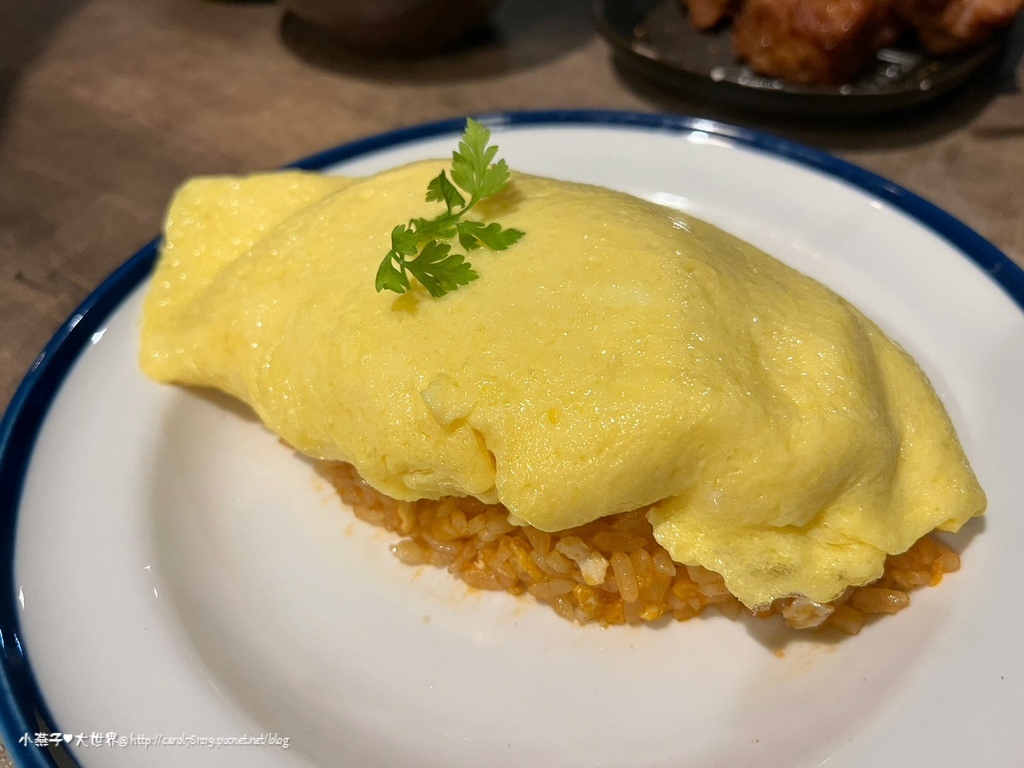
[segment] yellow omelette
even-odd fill
[[[515,518],[549,532],[648,505],[656,537],[676,561],[720,572],[731,592],[750,608],[793,594],[824,602],[881,575],[886,554],[901,552],[932,529],[954,531],[987,504],[943,406],[917,364],[846,300],[752,246],[704,222],[667,208],[607,189],[515,174],[508,190],[473,211],[527,234],[505,252],[472,254],[479,281],[436,300],[418,286],[402,296],[374,291],[374,278],[396,223],[438,214],[438,203],[424,203],[422,192],[445,164],[429,160],[358,180],[298,171],[189,181],[168,210],[163,249],[144,307],[141,368],[157,381],[214,387],[249,403],[270,430],[310,457],[351,462],[373,487],[400,500],[466,495],[504,504]]]

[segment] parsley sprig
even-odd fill
[[[499,193],[507,187],[510,173],[504,160],[494,161],[499,147],[489,145],[490,131],[479,122],[468,119],[459,147],[453,152],[450,179],[444,170],[427,185],[426,201],[444,203],[446,211],[432,219],[416,218],[395,227],[391,234],[391,248],[377,270],[376,291],[389,290],[402,294],[411,288],[411,275],[436,299],[480,277],[463,254],[451,252],[452,244],[443,241],[456,238],[463,249],[470,252],[484,247],[492,251],[504,250],[519,240],[524,232],[504,227],[495,222],[485,223],[463,218],[480,201]]]

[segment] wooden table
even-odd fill
[[[579,107],[672,112],[734,121],[818,146],[890,178],[950,211],[1024,266],[1024,66],[1019,61],[1024,35],[1020,25],[1001,68],[942,102],[907,115],[853,121],[790,119],[730,112],[668,93],[630,78],[615,65],[607,44],[594,33],[587,0],[507,0],[495,20],[492,33],[457,53],[413,63],[362,60],[346,53],[306,24],[265,3],[215,3],[196,0],[8,0],[0,6],[0,402],[6,404],[26,370],[55,329],[96,285],[157,232],[169,193],[192,174],[268,169],[329,146],[401,126],[482,111]]]

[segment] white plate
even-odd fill
[[[491,121],[502,154],[515,169],[620,188],[703,216],[832,286],[867,313],[917,357],[944,398],[991,502],[988,516],[952,539],[963,555],[963,570],[915,596],[909,609],[838,643],[789,634],[770,622],[736,622],[717,617],[651,628],[574,626],[526,600],[472,592],[441,572],[403,567],[387,551],[388,536],[355,520],[311,469],[244,412],[219,398],[149,382],[136,367],[139,302],[152,246],[103,285],[47,349],[12,403],[0,434],[4,535],[15,556],[0,593],[0,628],[4,643],[2,716],[6,740],[21,765],[56,765],[52,751],[17,740],[51,731],[72,736],[58,748],[85,766],[652,766],[924,766],[1009,765],[1019,758],[1024,720],[1021,637],[1024,582],[1013,567],[1024,544],[1019,443],[1024,424],[1024,274],[972,231],[896,186],[812,150],[706,121],[612,113],[573,112],[501,115]],[[462,122],[448,121],[371,139],[312,158],[304,165],[360,175],[423,157],[450,154]],[[199,741],[270,734],[279,744],[200,746]],[[159,737],[186,744],[115,744]]]

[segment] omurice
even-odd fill
[[[526,234],[503,251],[473,253],[473,282],[439,297],[414,282],[401,296],[373,289],[396,220],[435,217],[441,203],[422,194],[446,165],[426,160],[362,179],[297,171],[194,179],[179,189],[167,213],[162,251],[144,306],[140,366],[156,381],[220,389],[250,405],[265,425],[291,447],[319,461],[357,513],[406,537],[393,550],[404,562],[443,565],[473,586],[534,594],[567,618],[615,623],[693,616],[710,603],[728,611],[781,612],[792,626],[834,625],[855,632],[861,613],[898,611],[910,590],[958,567],[957,555],[928,537],[934,531],[955,531],[986,508],[985,497],[940,400],[917,363],[856,308],[832,291],[728,233],[676,210],[598,187],[514,173],[506,189],[477,205],[474,214]]]

